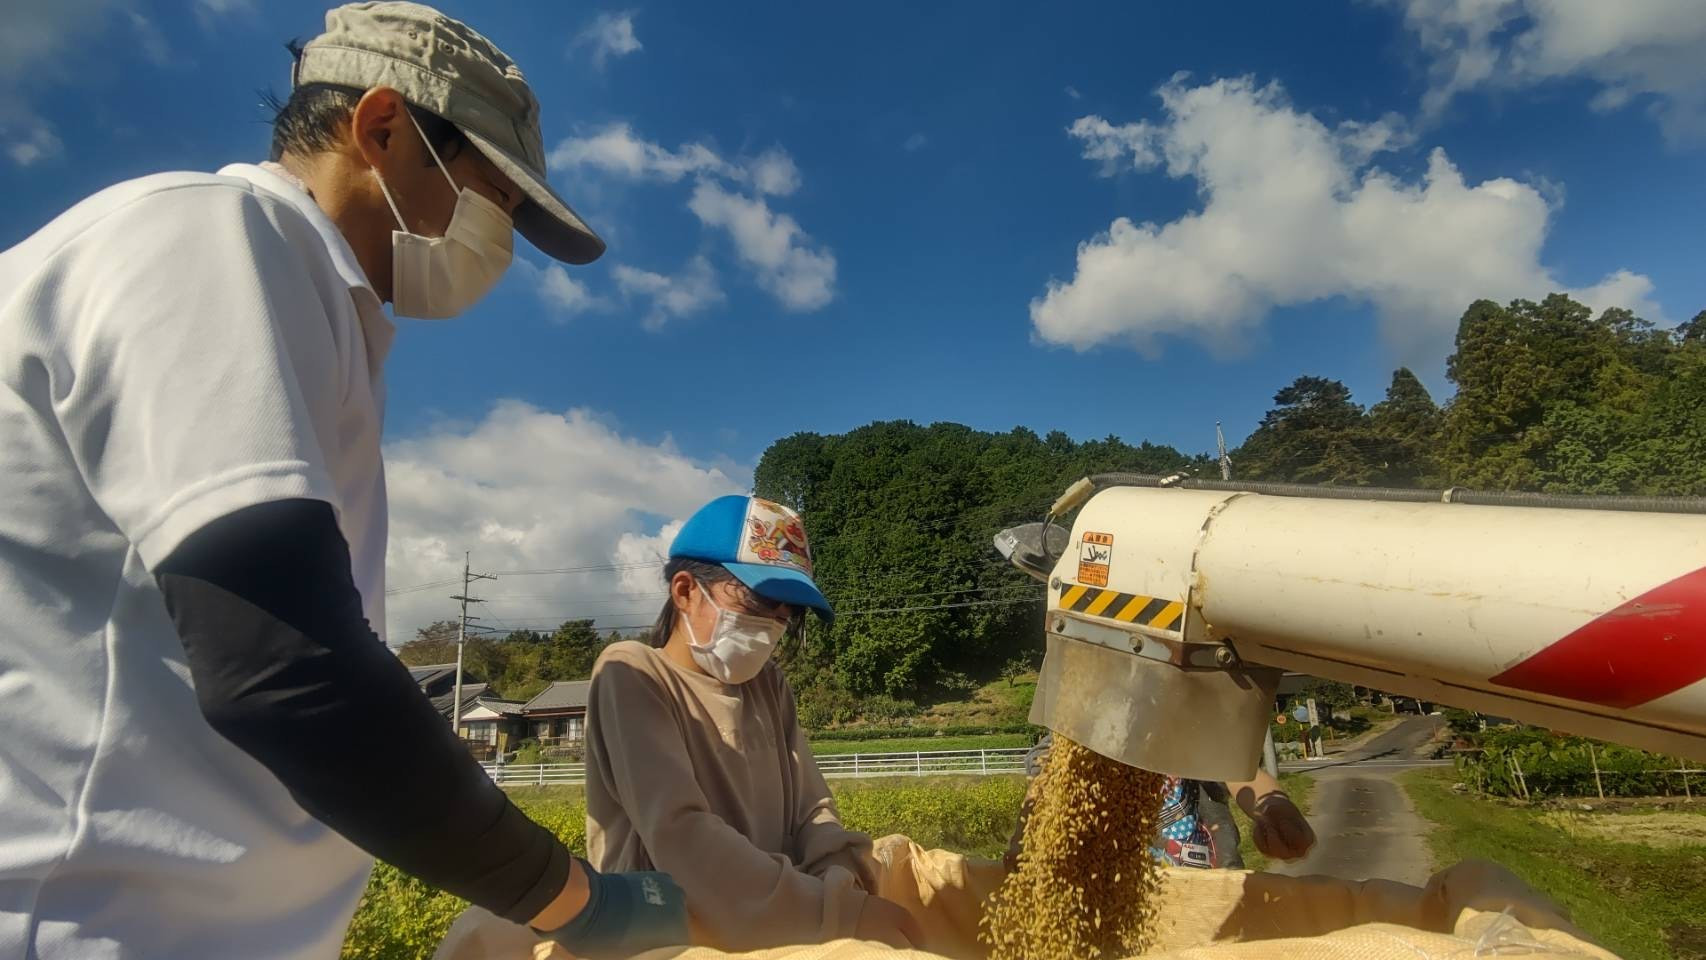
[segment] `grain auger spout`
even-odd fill
[[[1253,776],[1281,671],[1296,671],[1695,760],[1706,760],[1706,499],[1576,497],[1246,483],[1116,474],[1080,480],[1061,497],[1045,522],[1004,531],[995,544],[1013,563],[1048,585],[1047,648],[1031,719],[1106,756],[1137,767],[1203,780],[1243,780]],[[1069,530],[1055,521],[1078,508]]]

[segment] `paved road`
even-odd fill
[[[1354,880],[1379,877],[1422,885],[1431,874],[1431,859],[1423,839],[1428,829],[1393,778],[1401,770],[1411,768],[1424,756],[1422,749],[1444,723],[1441,717],[1411,717],[1357,749],[1310,768],[1315,782],[1310,819],[1320,841],[1310,855],[1292,864],[1273,863],[1272,871],[1292,875],[1322,874]]]

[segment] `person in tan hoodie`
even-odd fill
[[[852,938],[903,948],[923,946],[919,925],[905,909],[876,895],[876,870],[870,837],[845,828],[797,719],[794,695],[771,654],[783,637],[799,630],[808,607],[829,623],[834,612],[811,578],[811,559],[802,521],[791,509],[760,498],[728,495],[696,512],[674,539],[665,569],[669,595],[649,642],[618,642],[606,648],[594,666],[588,704],[586,793],[588,852],[599,870],[661,870],[685,890],[695,943],[735,952]]]

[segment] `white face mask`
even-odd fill
[[[697,587],[718,614],[709,643],[701,645],[688,617],[682,617],[690,638],[689,648],[695,661],[705,672],[726,684],[739,685],[755,677],[767,662],[786,629],[786,624],[769,618],[742,614],[725,610],[712,601],[710,592],[701,582]]]
[[[420,319],[444,319],[459,315],[491,291],[512,261],[514,221],[503,209],[467,187],[459,189],[411,113],[410,117],[428,150],[458,197],[451,219],[442,237],[427,237],[410,233],[382,177],[373,171],[401,229],[392,232],[393,254],[392,304],[395,314]]]

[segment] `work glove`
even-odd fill
[[[1303,814],[1284,792],[1275,791],[1265,795],[1257,801],[1252,817],[1255,845],[1264,855],[1281,860],[1294,860],[1305,856],[1317,841],[1314,831]]]
[[[589,893],[587,904],[574,919],[554,931],[537,931],[545,939],[559,944],[576,957],[586,960],[616,960],[659,948],[689,945],[688,917],[683,890],[666,874],[658,872],[599,873],[583,860],[581,864],[587,878]]]

